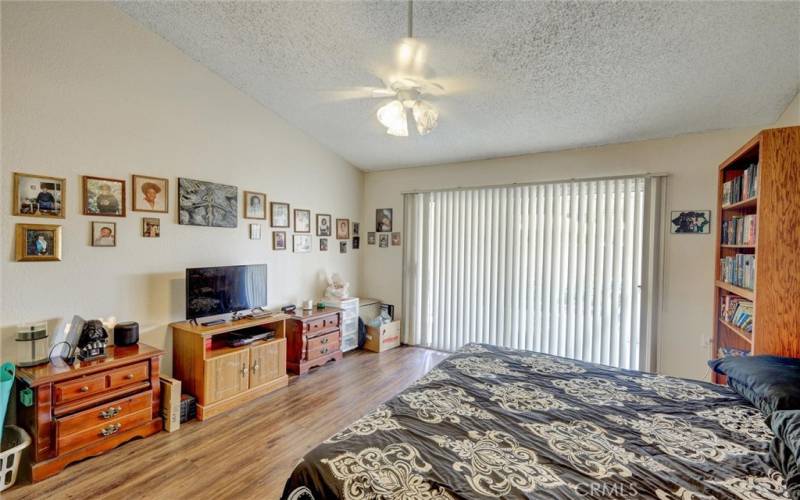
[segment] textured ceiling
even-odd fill
[[[446,95],[429,98],[440,110],[439,127],[427,136],[391,137],[377,121],[374,113],[387,99],[343,99],[350,88],[380,84],[379,76],[390,74],[397,44],[406,34],[406,2],[117,2],[122,10],[363,170],[425,165],[632,141],[714,129],[765,125],[774,121],[800,88],[800,2],[446,2],[414,1],[414,36],[427,47],[427,77],[444,85]]]

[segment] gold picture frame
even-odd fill
[[[244,219],[267,220],[267,197],[265,193],[249,191],[244,191],[244,211],[243,215]],[[260,208],[254,206],[251,202],[253,198],[259,200]],[[259,212],[255,212],[254,210],[259,210]]]
[[[43,175],[30,174],[18,172],[13,172],[13,207],[12,214],[18,216],[65,219],[66,195],[66,179],[62,178]],[[58,185],[58,195],[55,199],[59,205],[59,210],[54,213],[44,213],[38,208],[29,207],[27,211],[21,206],[20,185],[24,178],[39,179],[47,181],[53,181],[53,183]]]
[[[16,261],[62,261],[62,228],[60,225],[44,224],[32,224],[18,223],[16,226]]]
[[[107,178],[91,176],[82,176],[83,205],[82,210],[83,215],[115,217],[126,217],[126,181],[122,179]],[[108,206],[116,208],[103,208],[105,203],[91,203],[101,197],[105,198],[114,203]],[[103,187],[107,188],[109,192],[102,192]]]

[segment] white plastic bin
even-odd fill
[[[16,426],[10,425],[4,428],[2,443],[0,454],[0,492],[5,490],[10,487],[15,483],[23,450],[30,445],[31,439],[24,430]]]

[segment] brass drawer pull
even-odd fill
[[[87,386],[83,386],[78,390],[83,393],[84,393],[89,391],[89,387]]]
[[[115,407],[110,407],[106,410],[100,412],[100,416],[104,419],[108,419],[113,417],[119,414],[122,410],[123,409],[119,406]]]
[[[328,343],[330,339],[327,337],[323,339],[322,339],[321,343],[323,344],[327,344]]]
[[[103,428],[101,431],[101,435],[105,437],[105,436],[109,436],[118,432],[120,429],[122,425],[121,423],[116,423]]]
[[[130,373],[125,376],[125,379],[130,380],[132,380],[134,378],[134,374],[132,373]]]
[[[251,369],[254,374],[259,370],[260,366],[259,362],[257,360],[252,367]]]

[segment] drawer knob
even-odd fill
[[[105,436],[109,436],[118,432],[120,429],[122,425],[121,423],[117,423],[104,427],[101,431],[101,435],[105,437]]]
[[[128,373],[130,374],[125,375],[125,379],[130,380],[132,380],[134,378],[134,374],[132,373]]]
[[[104,419],[108,419],[113,417],[119,414],[122,410],[120,406],[116,406],[118,407],[110,407],[106,410],[100,412],[100,416]]]
[[[89,391],[89,387],[87,386],[83,386],[78,390],[83,393],[84,393]]]

